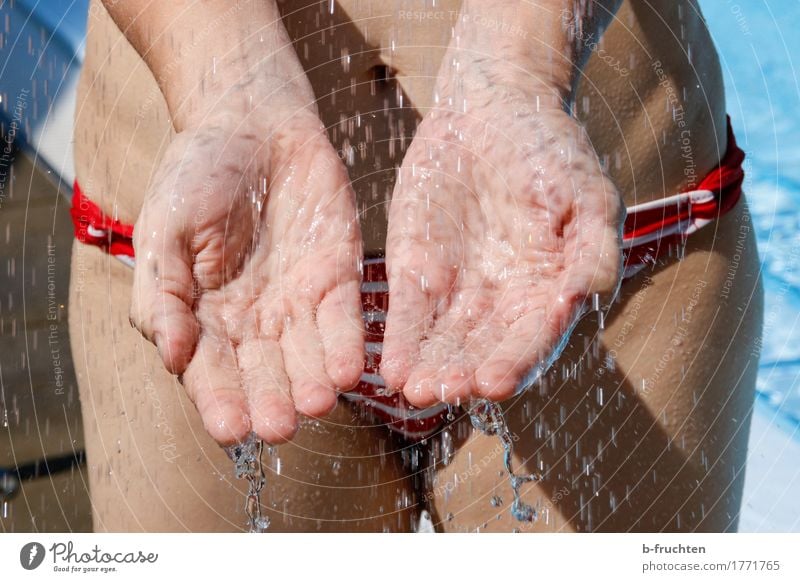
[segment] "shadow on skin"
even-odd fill
[[[753,393],[749,386],[723,405],[713,385],[721,382],[703,370],[687,366],[687,382],[673,381],[673,371],[664,374],[647,395],[641,391],[641,376],[627,376],[621,368],[602,367],[610,359],[607,349],[597,339],[597,316],[589,315],[579,324],[566,351],[547,377],[546,390],[537,388],[505,403],[506,418],[512,433],[519,436],[515,450],[515,467],[518,472],[542,471],[544,478],[528,496],[527,502],[552,500],[566,489],[553,510],[576,531],[735,531],[743,479],[744,454],[726,449],[733,417],[746,426],[748,419],[742,405]],[[348,146],[354,148],[353,164],[347,164],[358,201],[366,250],[381,251],[385,243],[387,205],[394,185],[395,173],[420,117],[380,56],[379,47],[367,41],[342,9],[330,14],[315,4],[285,19],[299,55],[318,98],[322,118],[335,149],[344,157]],[[641,322],[626,340],[632,345],[638,341],[633,336],[644,334],[636,367],[651,371],[661,354],[658,337],[671,334],[670,330],[648,336]],[[632,300],[642,289],[643,275],[622,285],[621,297],[607,318],[607,328],[625,315]],[[457,456],[464,453],[458,449],[484,451],[468,442],[473,432],[468,418],[464,415],[451,426]],[[501,492],[507,503],[495,510],[488,502],[494,490],[463,502],[481,505],[483,516],[509,512],[508,486]],[[641,310],[672,309],[671,299],[657,296],[655,290],[643,304]],[[714,250],[713,236],[706,234],[689,243],[693,250]],[[728,354],[721,365],[740,372],[742,364]],[[350,73],[343,73],[341,50],[347,47],[350,57]],[[657,171],[653,178],[662,190],[672,188]],[[428,489],[437,466],[436,461],[425,470]],[[674,264],[669,261],[648,274],[652,278]],[[562,369],[576,368],[576,377],[562,377]],[[398,448],[410,449],[413,445],[393,440]],[[355,123],[354,112],[360,109],[362,124]],[[498,440],[493,436],[489,445],[480,445],[492,449]],[[693,401],[690,391],[697,386],[697,398]],[[312,52],[324,49],[324,59]],[[702,338],[703,330],[692,330]]]
[[[605,332],[604,343],[599,341],[597,316],[591,313],[580,322],[565,352],[541,384],[504,404],[505,418],[511,433],[517,437],[513,464],[516,474],[541,472],[543,481],[523,490],[523,500],[532,505],[550,505],[551,525],[545,527],[541,520],[531,529],[547,531],[736,531],[743,483],[746,443],[749,412],[753,386],[746,381],[728,386],[709,374],[703,360],[675,358],[647,391],[642,388],[641,370],[654,370],[664,346],[664,332],[646,331],[644,321],[636,324],[627,339],[637,352],[636,370],[629,375],[611,365],[609,351],[620,332]],[[456,503],[455,507],[439,506],[435,521],[442,523],[443,513],[455,512],[453,526],[472,530],[501,516],[496,526],[501,532],[526,527],[509,516],[511,493],[507,477],[499,477],[502,459],[498,454],[483,472],[492,483],[469,485],[473,497]],[[499,445],[497,437],[475,436],[466,413],[453,428],[456,466],[469,450],[472,463],[478,463]],[[606,319],[607,330],[629,313],[630,302],[650,288],[643,274],[623,285],[620,299]],[[731,353],[723,358],[719,369],[729,368],[737,379],[749,369]],[[641,310],[662,309],[656,289],[641,299]],[[458,468],[429,467],[429,475],[439,468],[438,486],[464,468]],[[685,343],[705,334],[700,317]],[[504,500],[497,510],[490,506],[490,498],[496,494]],[[686,361],[686,382],[680,381],[680,362]],[[726,401],[718,392],[722,389],[736,392]],[[669,262],[646,275],[652,277],[669,266]],[[673,322],[669,304],[662,317]],[[454,496],[466,496],[466,490],[456,488]],[[705,357],[713,357],[713,349],[705,349]]]
[[[318,3],[284,17],[285,24],[292,38],[296,39],[295,48],[315,92],[321,120],[327,129],[329,139],[347,166],[360,214],[365,253],[371,255],[381,254],[385,248],[388,208],[394,186],[396,173],[421,117],[395,77],[395,71],[381,59],[382,47],[367,40],[342,8],[330,13],[326,3]],[[345,72],[342,57],[347,53],[349,72]],[[375,17],[375,27],[381,26],[381,17]]]

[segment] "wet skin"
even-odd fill
[[[168,370],[179,374],[210,435],[223,445],[239,441],[252,430],[271,444],[289,440],[297,430],[297,412],[314,417],[325,415],[335,406],[338,391],[353,388],[362,371],[364,355],[358,272],[361,248],[352,188],[317,116],[304,109],[283,116],[279,126],[263,127],[257,122],[209,121],[196,131],[180,133],[167,149],[135,227],[136,266],[131,317],[159,349]],[[253,119],[276,118],[253,111]]]
[[[420,124],[401,168],[390,210],[387,243],[387,263],[392,301],[387,322],[381,372],[390,387],[403,387],[407,400],[422,408],[440,401],[457,404],[479,397],[500,401],[512,396],[526,372],[550,355],[591,293],[609,294],[616,288],[621,263],[619,225],[622,204],[617,189],[604,173],[584,131],[549,93],[505,87],[490,75],[471,75],[478,67],[464,61],[459,79],[438,79],[437,93],[446,104],[429,112]],[[466,114],[457,110],[462,98],[469,102]],[[463,97],[455,94],[458,83]]]
[[[197,63],[181,62],[176,77],[162,80],[164,96],[181,104],[170,105],[177,134],[167,147],[150,184],[134,230],[136,261],[130,320],[157,347],[168,371],[178,375],[210,435],[223,446],[242,441],[251,431],[271,445],[292,439],[298,428],[297,413],[312,417],[324,416],[334,408],[338,392],[351,389],[359,379],[365,355],[359,291],[362,248],[353,192],[344,166],[328,140],[314,104],[314,95],[276,10],[257,31],[273,42],[255,44],[276,52],[262,63],[253,62],[252,50],[239,55],[250,31],[245,23],[233,33],[234,43],[228,53],[220,46],[219,75],[200,76],[201,89],[184,69]],[[158,31],[156,23],[128,35],[143,55],[158,54],[159,42],[140,38]],[[130,3],[113,16],[122,20],[136,4]],[[158,75],[162,63],[148,62]],[[180,23],[185,30],[200,23]]]
[[[627,203],[640,202],[681,190],[687,185],[680,156],[673,156],[668,149],[661,151],[659,144],[678,138],[672,125],[671,114],[663,108],[664,94],[657,89],[657,83],[645,64],[657,56],[665,63],[673,63],[676,88],[689,87],[687,106],[695,139],[694,150],[700,176],[714,165],[724,150],[724,102],[719,97],[719,79],[714,80],[715,62],[694,63],[704,81],[703,86],[695,92],[693,78],[696,73],[681,65],[680,50],[676,46],[673,53],[654,53],[654,47],[663,45],[659,35],[659,25],[668,30],[662,32],[668,37],[668,32],[679,27],[674,19],[674,6],[670,2],[658,7],[654,13],[625,6],[607,37],[608,49],[621,58],[640,61],[633,81],[611,74],[602,63],[590,60],[586,75],[593,80],[582,85],[577,101],[577,113],[583,120],[593,147],[604,160]],[[90,33],[87,69],[82,82],[77,134],[78,177],[91,197],[110,213],[117,211],[118,216],[125,221],[147,220],[142,213],[143,193],[149,184],[155,182],[154,164],[173,149],[174,136],[167,118],[166,108],[151,77],[129,46],[122,39],[106,16],[95,20],[93,33]],[[411,173],[413,165],[423,165],[430,160],[425,156],[426,145],[441,135],[450,140],[449,130],[434,127],[453,112],[447,112],[445,107],[434,113],[428,109],[432,105],[433,86],[438,72],[438,64],[447,46],[447,26],[418,27],[413,31],[416,42],[408,43],[408,47],[393,54],[386,49],[391,38],[391,18],[369,20],[353,7],[338,3],[341,9],[334,17],[334,22],[344,32],[332,41],[336,50],[341,45],[366,46],[362,54],[352,49],[351,77],[355,80],[357,89],[352,95],[340,91],[336,106],[332,106],[331,87],[338,86],[336,79],[341,76],[341,66],[336,62],[326,69],[314,66],[330,58],[327,49],[318,54],[314,53],[318,44],[311,42],[309,54],[300,54],[319,101],[319,117],[327,128],[337,154],[344,148],[344,139],[349,138],[352,142],[363,137],[363,127],[349,134],[336,127],[340,120],[340,111],[380,112],[386,103],[395,104],[401,91],[406,93],[406,103],[411,102],[417,109],[396,110],[392,122],[405,121],[405,128],[409,131],[418,121],[419,117],[425,117],[415,140],[406,142],[413,144],[403,159],[402,175]],[[527,265],[519,261],[503,262],[502,249],[489,249],[470,243],[468,237],[458,240],[446,251],[473,257],[474,253],[465,253],[464,250],[492,251],[491,260],[473,265],[463,275],[451,279],[459,285],[456,289],[439,290],[436,300],[450,308],[431,313],[428,297],[417,298],[421,313],[434,317],[416,317],[412,321],[399,321],[398,330],[438,321],[433,327],[432,343],[440,342],[443,345],[451,341],[455,345],[473,347],[468,340],[470,332],[492,334],[503,328],[493,326],[506,324],[521,312],[537,314],[536,306],[543,304],[525,296],[525,291],[511,302],[512,310],[497,309],[512,289],[503,286],[503,270],[518,268],[524,278],[532,273],[526,272]],[[520,169],[524,168],[523,162],[542,158],[533,147],[518,147],[527,140],[529,145],[534,145],[534,131],[516,139],[505,139],[514,125],[502,117],[508,110],[492,110],[491,101],[501,102],[509,96],[494,89],[484,98],[490,105],[479,112],[484,119],[457,119],[465,135],[476,134],[482,125],[493,127],[495,124],[503,130],[491,136],[506,154],[491,162],[475,164],[481,171],[471,173],[469,186],[463,189],[471,194],[457,201],[465,203],[461,207],[455,204],[455,189],[452,187],[452,180],[442,180],[438,207],[449,209],[445,217],[434,214],[429,218],[445,222],[444,229],[432,231],[434,236],[444,236],[448,231],[447,221],[455,214],[469,219],[465,223],[479,225],[483,232],[514,232],[520,244],[515,251],[521,250],[526,242],[521,235],[526,221],[536,223],[535,208],[524,209],[530,212],[516,216],[522,206],[513,194],[515,189],[509,185],[508,176],[492,172],[493,168],[512,166],[508,163],[509,156],[519,156]],[[374,233],[386,232],[385,187],[391,188],[391,160],[398,157],[384,142],[373,151],[374,157],[366,156],[366,161],[358,160],[349,168],[359,210],[370,208],[366,214],[370,218],[362,223],[366,251],[384,250],[382,239]],[[445,504],[438,496],[433,497],[436,512],[444,527],[471,528],[486,520],[487,508],[478,500],[486,498],[482,492],[501,487],[502,478],[472,479],[470,489],[457,496],[458,499],[466,500],[463,506],[456,506],[451,497]],[[428,242],[424,233],[403,227],[403,216],[419,216],[424,198],[411,187],[407,179],[395,186],[405,204],[392,207],[397,210],[400,220],[391,219],[389,231],[399,246],[416,247],[418,258]],[[430,490],[436,492],[436,482],[460,471],[469,461],[466,459],[482,450],[491,450],[491,443],[484,443],[478,435],[467,440],[447,467],[435,467]],[[445,382],[439,382],[439,390],[433,388],[428,392],[408,391],[413,399],[418,394],[427,401],[457,398],[480,388],[476,380],[462,381],[475,370],[456,369],[456,382],[451,382],[456,389],[441,391]],[[104,455],[101,443],[126,425],[118,425],[112,417],[101,421],[84,408],[87,425],[99,424],[97,429],[90,429],[90,458],[100,459]],[[380,484],[398,483],[398,486],[387,489],[387,499],[380,500],[382,493],[376,493],[375,507],[392,505],[392,495],[397,496],[398,488],[408,487],[393,469],[389,470],[385,466],[374,464],[376,474],[369,468],[370,484],[376,492],[384,491]],[[307,439],[302,447],[288,445],[279,448],[286,464],[309,465],[305,455],[314,450],[322,450],[319,443],[315,444],[313,433],[301,430]],[[76,322],[77,312],[73,314],[73,326],[88,326],[82,334],[75,333],[75,337],[84,337],[99,350],[103,331],[109,324],[93,319],[84,312]],[[331,504],[307,504],[302,498],[309,498],[309,490],[287,482],[287,500],[309,508],[306,515],[322,515],[331,511]],[[135,394],[141,377],[141,363],[119,363],[116,366],[122,390]],[[562,135],[565,143],[574,146],[584,140],[573,121],[558,117],[554,111],[550,132]],[[223,464],[213,449],[205,446],[203,458],[183,467],[184,475],[193,475],[192,482],[204,483],[205,468],[211,460],[221,467]],[[253,316],[247,283],[240,284],[241,293],[235,293],[235,281],[230,294],[244,305],[233,310],[237,328],[246,328],[247,316]],[[170,503],[188,512],[182,518],[191,529],[205,529],[214,521],[191,509],[193,504],[174,499]],[[364,424],[341,410],[343,406],[335,414],[335,419],[322,424],[327,427],[327,436],[320,436],[321,440],[339,439],[339,426]],[[314,22],[314,9],[307,9],[310,14],[296,13],[286,21],[291,35],[302,39],[308,22]],[[561,219],[542,227],[542,240],[557,238],[569,230],[560,227],[568,224],[568,213],[562,209],[552,215]],[[634,353],[634,341],[619,353],[620,366],[626,366],[629,374],[651,374],[641,362],[627,357]],[[148,519],[151,510],[146,502],[132,512],[146,523],[146,529],[173,528],[169,520],[160,520],[157,514]],[[686,262],[682,273],[694,264],[695,272],[702,272],[700,265],[705,264],[708,269],[709,260],[703,258],[701,250],[713,250],[724,243],[717,243],[712,232],[704,247],[700,244],[696,255]],[[491,159],[496,149],[482,150],[477,139],[470,139],[464,160],[469,161],[470,156],[481,162]],[[470,323],[470,330],[449,327],[448,321],[461,321],[457,316],[468,312],[479,313],[482,308],[486,316]],[[308,375],[330,381],[330,383],[320,382],[329,392],[331,387],[346,389],[346,381],[336,385],[329,370],[321,366]],[[412,366],[407,364],[415,361],[412,353],[405,364],[396,365],[394,384],[400,387],[412,372]],[[111,508],[114,494],[100,478],[92,482],[96,498],[108,500],[108,507]],[[707,42],[702,29],[695,21],[685,24],[689,32],[687,42],[693,42],[695,46]],[[96,401],[94,396],[88,396],[88,377],[92,376],[92,365],[85,363],[81,387],[84,404]],[[138,481],[142,466],[133,459],[117,468],[117,472],[126,471],[132,481]],[[488,190],[505,193],[505,209],[514,208],[514,213],[506,212],[494,202],[480,196]],[[582,163],[575,161],[591,176],[597,167],[595,153],[587,151]],[[597,216],[602,214],[605,224],[596,231],[602,233],[616,219],[613,205],[607,205]],[[131,63],[117,70],[133,71],[131,74],[114,72],[104,65],[106,57],[115,63]],[[390,79],[376,82],[377,67],[390,64]],[[127,318],[126,307],[112,304],[110,312],[124,317],[113,316],[108,322]],[[532,498],[553,498],[548,489],[532,488],[528,493]],[[671,285],[664,282],[651,293],[657,297],[669,297]],[[592,290],[591,283],[587,283],[588,269],[577,279],[581,284],[577,286],[583,293]],[[377,48],[360,44],[359,31],[368,31]],[[680,297],[664,300],[660,310],[668,312],[681,302]],[[559,160],[555,159],[547,173],[553,177],[553,181],[559,181]],[[168,386],[170,377],[162,371],[155,371],[158,386]],[[742,394],[735,402],[747,402],[749,375],[742,384]],[[658,410],[657,395],[645,395],[645,404]],[[124,269],[111,269],[124,288],[126,275]],[[756,328],[757,312],[748,309],[748,326]],[[730,384],[724,380],[715,380],[712,386],[719,384],[720,398]],[[564,517],[571,527],[582,529],[578,520],[570,514]],[[466,351],[471,357],[465,361],[474,365],[475,360],[488,354]],[[726,487],[729,483],[723,479],[718,483],[712,479],[712,492]],[[613,115],[612,109],[628,109],[631,115],[618,118]],[[590,279],[593,282],[600,281],[597,289],[608,288],[607,281],[595,278],[595,268]],[[184,397],[168,396],[177,410],[184,408],[180,401]],[[713,56],[713,50],[694,52],[701,60]],[[111,527],[137,527],[122,518]],[[493,265],[496,278],[484,277],[485,271],[480,270]],[[701,375],[691,381],[694,385],[708,384],[709,380]],[[558,295],[565,287],[557,280],[550,288]],[[191,432],[197,442],[208,444],[208,437]],[[96,274],[100,282],[105,275],[98,258]],[[437,154],[446,167],[453,162],[444,153]],[[593,334],[583,326],[579,328],[577,338]],[[217,329],[223,330],[219,323],[221,310],[207,321],[216,321]],[[326,473],[325,463],[309,463],[319,468],[319,476]],[[656,337],[670,338],[670,329],[656,332]],[[736,443],[746,440],[746,431],[736,433]],[[488,293],[481,285],[491,279],[493,291]],[[727,455],[739,455],[740,446],[727,449]],[[241,277],[241,265],[232,266],[230,272]],[[149,456],[158,466],[160,455],[155,450]],[[381,123],[373,123],[373,131],[380,137]],[[599,259],[603,254],[602,245],[592,250]],[[549,252],[550,248],[531,248],[531,253]],[[109,513],[102,521],[114,524],[116,519]],[[302,530],[310,522],[300,520],[294,524]],[[463,178],[462,173],[451,170],[442,173]],[[247,213],[235,224],[247,226]],[[223,296],[209,284],[209,295]],[[149,359],[153,354],[142,345],[141,352]],[[446,513],[453,511],[458,517],[452,520],[446,520]],[[521,171],[526,183],[535,182],[535,176],[526,176]],[[567,357],[580,358],[581,350],[567,354]],[[231,393],[242,394],[242,383],[232,390]],[[386,442],[376,431],[373,442]],[[120,329],[114,333],[133,334],[132,329]],[[433,52],[434,58],[420,58],[420,54]],[[501,528],[513,528],[513,524],[497,522]],[[410,290],[419,278],[407,279]],[[409,345],[395,344],[401,354]],[[675,398],[691,398],[691,390]],[[659,24],[661,16],[666,15],[668,25]],[[621,163],[618,158],[614,161],[619,152],[626,152]],[[204,490],[214,491],[213,479]],[[296,108],[284,116],[290,119],[296,113]],[[511,377],[506,378],[506,389],[513,384]],[[281,478],[276,478],[276,489],[281,489]],[[626,527],[625,522],[614,522],[615,527]],[[349,17],[358,25],[347,27]],[[620,321],[624,321],[625,308],[619,313]],[[137,343],[133,337],[126,339],[132,346]],[[98,505],[98,511],[102,514],[105,503]],[[114,135],[124,135],[127,139],[117,140]],[[75,249],[80,253],[90,253],[92,250]],[[613,187],[599,189],[610,194]],[[398,255],[413,256],[413,253],[398,252]],[[573,388],[579,392],[581,389],[580,381]],[[94,410],[105,410],[101,402]],[[370,8],[380,15],[381,7]],[[359,462],[371,467],[369,459]],[[734,410],[730,416],[744,416]],[[344,516],[333,511],[334,519]],[[369,453],[370,445],[365,444],[364,452]],[[657,321],[648,322],[648,326],[657,326]],[[321,478],[335,481],[334,475]],[[284,403],[287,393],[280,390]],[[180,349],[167,352],[180,355]],[[215,434],[224,441],[227,435]],[[702,343],[697,344],[698,349],[706,349]],[[683,8],[688,15],[691,11],[688,6]],[[391,248],[385,249],[391,260]],[[568,255],[561,254],[561,264]],[[393,370],[384,371],[391,378]],[[207,428],[215,423],[203,422]],[[162,202],[161,209],[167,209],[167,204]],[[376,176],[375,166],[382,171]],[[375,188],[368,185],[379,185],[375,196]],[[730,494],[735,506],[735,493]],[[608,271],[600,268],[600,276]],[[480,309],[472,309],[471,301]],[[747,340],[741,343],[746,351]],[[119,103],[110,108],[107,103]],[[366,509],[365,515],[375,515]],[[515,108],[524,112],[525,106]],[[490,471],[485,471],[483,475],[489,477]],[[315,131],[307,131],[309,138]],[[374,429],[364,428],[369,434]],[[656,345],[651,339],[647,345]],[[559,260],[550,261],[558,266]],[[133,99],[133,95],[146,97]],[[188,213],[186,219],[194,221]],[[590,97],[590,104],[583,98]],[[418,221],[423,225],[425,217]],[[436,273],[448,273],[447,269]],[[512,376],[521,370],[513,370]],[[606,528],[612,523],[606,520]],[[521,431],[528,425],[518,427]],[[593,240],[602,241],[602,236]],[[412,270],[414,265],[405,265]],[[661,171],[650,171],[655,167]],[[248,229],[237,229],[237,233]],[[112,355],[111,360],[119,361]],[[428,364],[424,358],[420,362]],[[229,135],[236,133],[228,130]]]
[[[109,10],[160,81],[178,131],[153,178],[135,228],[136,264],[131,322],[156,344],[168,370],[179,375],[211,435],[222,445],[240,441],[251,431],[273,445],[290,439],[297,430],[297,413],[319,418],[334,408],[337,393],[355,386],[364,359],[357,258],[362,252],[354,195],[311,104],[315,99],[296,54],[280,48],[291,42],[275,11],[264,10],[263,29],[234,28],[242,40],[212,57],[212,72],[195,78],[182,68],[207,67],[205,53],[170,68],[159,37],[173,35],[168,49],[184,54],[184,30],[201,22],[172,23],[172,12],[162,33],[157,9],[130,20],[137,4],[121,7],[111,4]],[[383,370],[390,390],[401,390],[417,406],[484,398],[501,401],[512,395],[526,371],[548,357],[591,293],[612,293],[619,279],[621,202],[582,129],[566,112],[580,58],[559,14],[562,3],[553,1],[539,9],[504,10],[504,19],[542,20],[536,40],[523,38],[510,42],[478,23],[491,13],[483,3],[465,4],[434,88],[443,104],[426,115],[403,162],[389,217],[386,253],[392,304],[388,314]],[[580,11],[571,26],[588,29],[594,21]],[[247,39],[256,33],[270,41],[251,46]],[[271,52],[260,63],[251,53],[258,48]],[[509,84],[515,74],[528,77]]]

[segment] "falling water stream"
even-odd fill
[[[521,500],[521,487],[526,483],[539,481],[543,478],[538,472],[519,476],[512,468],[514,437],[506,424],[500,404],[483,399],[472,400],[469,409],[470,420],[474,428],[486,435],[499,437],[504,453],[504,465],[514,497],[510,510],[515,519],[521,522],[534,522],[537,518],[537,511],[531,506]],[[560,340],[549,356],[545,358],[528,373],[519,386],[518,393],[530,388],[546,373],[561,355],[579,321],[590,309],[598,314],[599,327],[603,330],[603,309],[598,295],[594,294],[586,301],[575,308],[571,322],[565,330]],[[496,506],[499,504],[494,497],[491,503]]]
[[[538,515],[535,509],[522,501],[520,491],[523,484],[541,480],[541,475],[537,473],[525,475],[518,475],[513,471],[512,462],[514,438],[507,426],[500,405],[484,399],[472,401],[469,412],[471,421],[474,428],[489,436],[498,436],[503,447],[504,455],[504,465],[509,478],[509,482],[512,488],[514,498],[510,510],[512,514],[519,522],[534,522]]]
[[[237,479],[248,479],[248,491],[245,506],[245,511],[249,524],[249,533],[263,533],[270,527],[270,519],[263,515],[261,510],[260,495],[266,481],[262,463],[263,443],[253,432],[245,442],[225,448],[226,452],[234,463],[234,469]]]
[[[468,409],[472,426],[487,436],[498,436],[503,448],[503,462],[513,493],[513,501],[509,510],[514,518],[521,522],[535,522],[538,516],[536,509],[521,500],[521,489],[524,484],[541,481],[542,477],[540,473],[522,474],[515,473],[513,466],[514,437],[507,425],[500,404],[484,399],[472,400]],[[249,524],[249,533],[263,533],[270,527],[270,519],[262,514],[260,496],[266,481],[262,460],[264,444],[254,433],[250,433],[246,441],[226,448],[226,452],[234,464],[234,471],[237,479],[246,479],[248,483],[248,491],[244,508]],[[536,367],[523,382],[521,390],[530,386],[542,376],[560,355],[566,345],[572,330],[582,315],[587,312],[586,305],[582,305],[576,310],[573,322],[551,355]],[[593,309],[602,314],[596,295],[592,300]],[[492,498],[492,504],[497,507],[502,503],[496,498]],[[452,413],[447,418],[452,421]]]

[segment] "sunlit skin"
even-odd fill
[[[364,359],[364,336],[359,293],[362,248],[354,195],[344,166],[334,150],[317,115],[314,95],[289,41],[274,4],[267,5],[259,35],[270,35],[272,53],[263,61],[239,53],[246,41],[235,38],[229,54],[220,56],[220,69],[227,58],[226,76],[205,92],[188,82],[165,88],[166,96],[180,103],[173,106],[177,135],[166,150],[152,180],[134,232],[136,257],[131,320],[157,347],[167,370],[178,375],[210,435],[222,446],[243,440],[252,430],[269,444],[290,440],[298,429],[298,413],[311,417],[324,416],[334,408],[339,391],[351,390],[360,376]],[[168,27],[172,12],[129,3],[115,13],[121,19],[144,9],[146,15]],[[131,36],[143,44],[153,31],[145,25]]]
[[[422,408],[439,401],[457,404],[478,397],[501,401],[512,395],[529,368],[548,357],[591,293],[612,293],[620,275],[619,222],[622,204],[617,189],[604,174],[582,127],[562,109],[562,100],[545,88],[516,89],[496,82],[467,61],[461,64],[466,73],[440,78],[437,91],[441,105],[425,116],[403,161],[390,210],[387,259],[392,306],[389,311],[381,372],[390,387],[402,387],[407,400]]]
[[[215,84],[216,56],[210,81],[182,72],[174,75],[185,87],[175,90],[169,71],[161,82],[180,132],[163,156],[135,229],[136,267],[131,322],[157,345],[168,371],[180,375],[210,434],[223,445],[243,439],[251,429],[270,444],[291,439],[297,427],[296,412],[319,417],[334,408],[337,393],[356,384],[363,359],[357,259],[361,248],[352,190],[313,110],[307,108],[314,98],[296,56],[281,48],[289,41],[280,21],[266,26],[275,52],[261,62],[249,55],[236,56],[247,44],[247,35],[219,58],[234,86]],[[572,323],[578,307],[593,292],[612,292],[620,272],[620,195],[605,175],[581,127],[565,111],[581,55],[568,35],[568,26],[600,28],[585,6],[565,20],[563,2],[553,1],[538,10],[544,32],[533,41],[507,40],[477,24],[490,6],[467,4],[439,76],[436,92],[441,103],[423,121],[402,166],[390,212],[387,257],[392,305],[388,316],[384,373],[390,389],[401,389],[412,404],[423,407],[442,401],[456,403],[479,397],[502,400],[511,396],[525,372],[547,357]],[[167,57],[159,53],[158,29],[169,30],[178,10],[108,5],[122,27],[130,20],[130,37],[149,63],[158,79]],[[531,17],[535,10],[522,4],[504,8],[509,18]],[[610,16],[617,2],[598,2],[593,8]],[[197,219],[198,194],[205,190],[206,213]],[[503,83],[520,69],[527,79],[518,84]],[[253,216],[251,188],[264,212]],[[272,4],[262,12],[265,19],[278,16]]]
[[[552,327],[542,326],[518,364],[505,365],[494,385],[511,392],[522,371],[546,353],[575,310],[596,292],[606,305],[618,282],[616,233],[622,208],[690,190],[669,94],[678,95],[690,129],[697,177],[710,172],[725,151],[725,103],[720,69],[710,37],[692,0],[625,1],[602,38],[603,53],[630,69],[626,77],[594,53],[580,72],[554,57],[538,58],[504,41],[541,39],[567,55],[562,25],[546,26],[543,14],[516,14],[515,3],[441,1],[444,20],[410,20],[395,1],[315,3],[280,3],[284,31],[268,26],[258,13],[270,3],[148,3],[159,12],[143,31],[130,23],[139,2],[116,2],[111,16],[94,0],[78,101],[75,140],[77,178],[85,195],[126,224],[136,224],[138,273],[86,244],[73,247],[69,335],[78,375],[96,531],[225,531],[245,528],[245,483],[233,480],[230,460],[221,447],[252,427],[275,441],[293,437],[264,458],[267,481],[261,500],[272,531],[410,531],[425,507],[438,531],[626,531],[632,529],[721,531],[735,529],[741,498],[759,324],[758,261],[751,236],[726,302],[718,301],[747,211],[745,203],[689,240],[683,261],[664,259],[650,275],[625,281],[609,310],[603,335],[593,315],[582,319],[547,382],[501,403],[516,441],[513,465],[519,473],[541,472],[544,480],[522,486],[523,502],[549,507],[549,517],[521,527],[508,510],[512,498],[496,439],[474,431],[463,413],[425,444],[413,466],[408,444],[342,397],[327,415],[333,394],[351,388],[326,346],[346,347],[341,337],[327,344],[325,330],[337,329],[355,339],[361,325],[342,302],[339,327],[316,321],[319,335],[299,333],[269,345],[287,376],[267,406],[252,407],[244,379],[264,367],[264,349],[248,360],[236,352],[268,314],[269,331],[288,330],[285,315],[314,313],[315,301],[296,293],[307,273],[330,283],[328,263],[340,270],[332,286],[344,298],[359,255],[387,254],[392,280],[383,374],[419,404],[482,396],[476,359],[495,358],[508,337],[507,324],[520,314],[550,315]],[[678,357],[646,394],[640,388],[672,343],[676,322],[700,279],[707,284]],[[521,34],[477,38],[491,27],[453,33],[454,17],[463,7],[490,11],[486,18],[520,25]],[[207,284],[169,296],[159,292],[166,259]],[[281,233],[311,268],[281,269],[269,231]],[[334,206],[293,198],[282,171]],[[309,244],[316,219],[341,225],[322,245]],[[177,333],[156,347],[128,324],[129,315],[150,340],[168,327]],[[308,218],[298,229],[283,224],[281,214],[301,209]],[[144,236],[161,227],[178,236],[153,245]],[[241,91],[249,70],[268,87]],[[419,274],[426,247],[429,259],[446,267]],[[351,216],[358,214],[363,248],[346,258],[359,236]],[[667,87],[650,67],[656,60],[668,71]],[[415,374],[429,381],[428,391],[410,390]],[[408,0],[409,9],[426,9],[424,0]],[[600,367],[613,350],[614,370]],[[595,259],[576,269],[577,254]],[[597,401],[599,371],[606,399]],[[460,63],[457,83],[446,74]],[[289,102],[273,101],[279,86]],[[419,336],[404,344],[404,328]],[[276,287],[272,276],[291,280]],[[404,286],[418,297],[402,298]]]
[[[326,138],[321,123],[312,111],[287,109],[279,124],[267,125],[262,120],[277,119],[255,110],[249,119],[206,121],[199,130],[182,132],[166,151],[136,226],[136,265],[131,318],[158,347],[167,369],[178,375],[212,435],[221,445],[240,441],[252,430],[272,444],[292,438],[297,429],[297,413],[315,417],[327,414],[335,406],[338,391],[352,388],[360,375],[364,360],[363,333],[359,299],[361,243],[352,193],[344,168]]]

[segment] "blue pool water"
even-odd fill
[[[800,114],[800,35],[800,0],[699,0],[720,53],[725,78],[728,107],[741,146],[748,154],[746,191],[757,233],[766,298],[763,348],[757,384],[758,391],[750,443],[744,505],[740,529],[744,531],[800,531]]]

